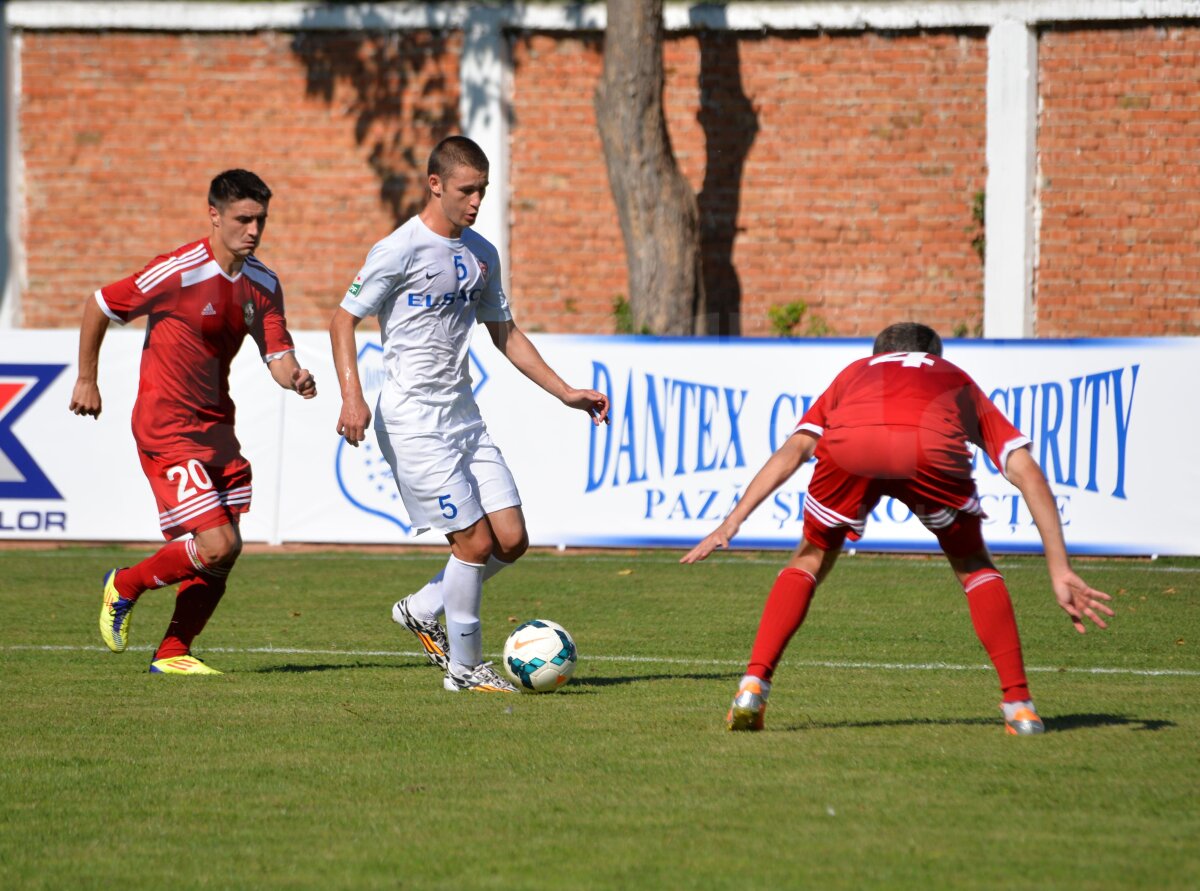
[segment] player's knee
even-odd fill
[[[490,556],[494,551],[496,544],[489,527],[485,522],[481,521],[466,529],[451,535],[452,551],[455,557],[464,562],[476,564],[485,564]]]
[[[197,538],[197,555],[207,568],[230,568],[240,555],[242,548],[242,541],[238,535],[203,535]]]
[[[517,538],[508,540],[498,540],[492,553],[497,559],[506,563],[515,562],[527,552],[529,544],[527,532],[523,528]]]

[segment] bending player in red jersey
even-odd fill
[[[1029,694],[1016,622],[1007,588],[982,539],[980,510],[967,442],[980,446],[1023,495],[1041,537],[1054,595],[1081,634],[1085,617],[1104,629],[1110,596],[1089,587],[1070,567],[1054,497],[1023,436],[965,373],[941,357],[942,343],[935,331],[923,325],[904,323],[887,327],[875,341],[873,354],[846,367],[801,419],[792,436],[768,460],[724,522],[680,560],[694,564],[731,541],[747,516],[815,454],[817,463],[804,504],[804,534],[796,552],[778,576],[767,599],[746,672],[726,719],[730,730],[761,730],[772,676],[792,635],[801,626],[816,588],[833,567],[846,538],[861,538],[867,517],[881,497],[890,496],[906,504],[936,537],[965,593],[974,627],[999,676],[1007,732],[1023,736],[1045,730]]]
[[[145,590],[179,584],[173,617],[150,665],[151,674],[220,674],[189,653],[191,644],[214,612],[242,546],[237,522],[251,502],[251,470],[234,432],[235,407],[229,392],[229,367],[247,334],[253,338],[275,382],[307,399],[316,395],[315,378],[298,364],[284,315],[282,288],[276,275],[253,256],[265,227],[271,192],[259,177],[246,170],[228,170],[213,178],[208,197],[211,235],[158,257],[139,273],[99,289],[85,304],[80,334],[79,372],[69,407],[75,414],[98,418],[103,407],[97,380],[100,348],[110,321],[122,324],[144,315],[147,319],[138,392],[131,423],[141,462],[158,504],[161,531],[169,543],[152,556],[131,567],[111,570],[104,578],[100,630],[105,643],[116,653],[127,648],[131,609]]]

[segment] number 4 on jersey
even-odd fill
[[[934,364],[934,360],[925,352],[896,352],[894,353],[882,354],[873,358],[869,364],[873,366],[879,364],[887,362],[899,362],[904,367],[917,368]]]

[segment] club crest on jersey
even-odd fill
[[[486,261],[481,259],[477,259],[477,264],[480,270],[481,276],[485,282],[488,277],[488,265]]]
[[[361,276],[356,276],[356,277],[348,289],[348,294],[352,296],[358,296],[363,286],[363,280]]]
[[[251,301],[247,301],[243,306],[243,312],[245,323],[248,327],[253,325],[256,315],[255,304]]]

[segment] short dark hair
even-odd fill
[[[230,203],[245,199],[251,199],[266,206],[272,196],[272,192],[256,174],[243,169],[230,169],[219,174],[211,181],[208,197],[209,205],[222,210]]]
[[[435,148],[429,157],[427,175],[436,175],[444,179],[460,166],[465,166],[483,173],[487,173],[490,165],[485,153],[472,139],[459,135],[445,137]]]
[[[874,341],[873,355],[897,352],[921,352],[938,356],[942,356],[943,346],[940,336],[930,327],[914,322],[905,322],[891,325],[883,330]]]

